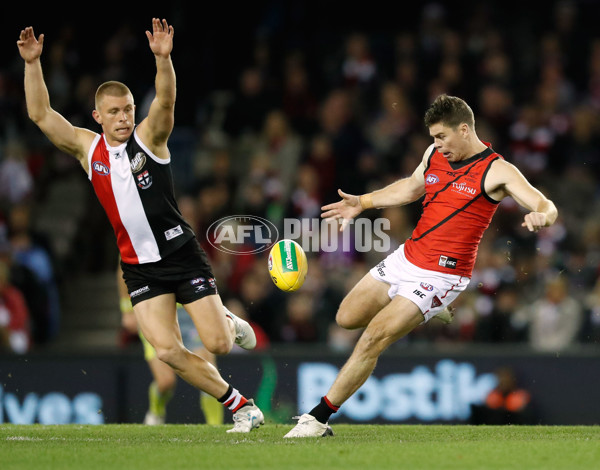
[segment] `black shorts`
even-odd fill
[[[187,304],[211,294],[217,294],[217,286],[206,255],[195,237],[175,252],[156,262],[140,264],[128,264],[121,261],[124,279],[133,305],[145,300],[164,294],[175,293],[176,301],[182,304]]]

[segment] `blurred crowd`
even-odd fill
[[[398,28],[328,29],[326,23],[298,35],[298,14],[285,2],[268,2],[260,24],[239,48],[245,55],[228,64],[235,78],[222,84],[210,83],[209,59],[192,59],[193,50],[185,38],[185,15],[174,15],[176,34],[173,58],[179,84],[176,123],[170,146],[180,209],[193,226],[210,257],[222,298],[235,304],[261,329],[268,344],[324,343],[337,350],[351,349],[359,333],[339,329],[333,320],[342,297],[369,269],[388,254],[376,251],[310,252],[307,282],[299,291],[288,295],[275,288],[267,271],[266,252],[241,256],[217,250],[206,240],[208,226],[223,217],[240,214],[263,217],[281,228],[285,218],[319,218],[321,205],[338,200],[337,188],[354,195],[370,191],[412,174],[431,140],[421,118],[429,104],[440,92],[460,96],[474,108],[478,135],[518,168],[559,207],[557,224],[534,235],[520,227],[524,211],[510,199],[502,202],[481,244],[471,284],[455,303],[455,320],[447,326],[435,320],[419,328],[393,348],[409,343],[468,342],[529,344],[539,351],[555,351],[600,340],[600,36],[585,25],[594,2],[550,1],[542,13],[511,15],[494,2],[477,2],[456,12],[439,3],[422,3],[409,24]],[[15,47],[15,62],[0,71],[0,342],[18,352],[52,340],[60,326],[60,302],[57,293],[65,270],[44,233],[35,232],[30,216],[55,181],[79,168],[57,152],[27,120],[22,87],[22,66]],[[91,117],[96,86],[106,79],[120,80],[130,86],[136,99],[138,122],[144,117],[153,94],[154,65],[141,27],[124,22],[102,43],[102,56],[85,60],[85,42],[69,26],[48,34],[42,62],[53,107],[78,126],[99,130]],[[421,210],[420,202],[405,207],[365,212],[364,217],[388,219],[392,251],[410,235]],[[89,271],[90,265],[70,263],[68,273]],[[114,238],[111,230],[95,231],[87,236]],[[105,269],[112,269],[116,258],[108,249]],[[92,197],[88,209],[103,220]],[[83,233],[99,226],[87,223],[78,228]]]

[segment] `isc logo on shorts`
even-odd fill
[[[455,258],[450,257],[443,255],[441,255],[438,262],[439,266],[444,267],[451,269],[456,269],[458,260]]]

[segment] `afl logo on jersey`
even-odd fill
[[[106,176],[110,174],[110,171],[108,167],[103,163],[98,161],[94,161],[93,163],[92,161],[92,167],[95,172],[102,176]]]
[[[434,174],[431,174],[427,175],[425,182],[427,184],[434,184],[439,182],[439,178]]]
[[[144,153],[142,152],[138,152],[133,159],[132,158],[130,163],[131,167],[131,170],[134,174],[142,169],[146,162],[146,157]]]

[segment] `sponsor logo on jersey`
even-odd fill
[[[100,175],[105,176],[109,175],[110,173],[108,166],[103,163],[98,161],[94,161],[93,163],[92,161],[92,167],[95,172]]]
[[[422,282],[420,284],[421,288],[422,288],[427,291],[432,291],[434,287],[430,284]]]
[[[201,277],[199,277],[194,279],[193,279],[190,281],[191,285],[195,285],[200,284],[205,282],[205,278]]]
[[[467,185],[463,182],[459,183],[453,182],[452,187],[455,192],[463,193],[464,194],[475,195],[477,191],[476,189],[471,187]]]
[[[164,233],[167,241],[177,237],[183,234],[183,230],[180,225],[177,226],[172,228],[165,231]]]
[[[142,152],[138,152],[135,156],[130,162],[131,170],[134,174],[142,169],[146,162],[146,157],[144,153]]]
[[[136,177],[138,181],[137,185],[142,189],[148,189],[152,184],[152,177],[148,171],[149,170],[145,170],[145,171],[141,173]]]
[[[439,182],[439,177],[434,174],[428,174],[425,180],[425,183],[428,184],[434,184]]]
[[[444,267],[451,269],[456,269],[458,260],[455,258],[450,257],[443,255],[441,255],[438,262],[439,266]]]

